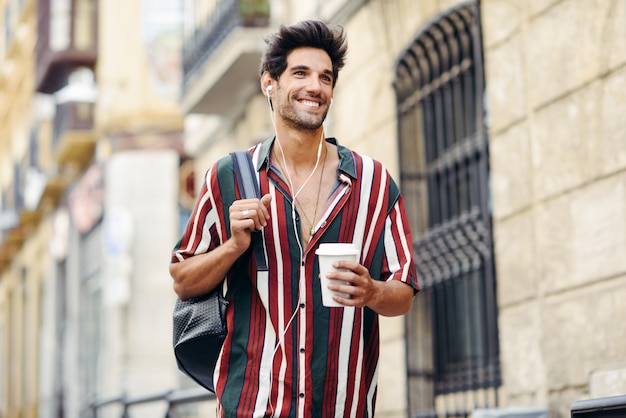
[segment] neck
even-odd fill
[[[274,158],[284,164],[287,164],[289,170],[297,176],[301,173],[308,173],[313,167],[319,163],[320,156],[324,154],[326,145],[324,140],[323,129],[320,129],[312,133],[296,132],[298,133],[289,132],[286,136],[277,131],[276,143],[273,149]]]
[[[275,118],[275,127],[277,138],[279,139],[288,159],[302,160],[307,161],[308,157],[317,155],[317,150],[320,139],[325,132],[322,124],[317,129],[309,130],[298,128],[293,126],[286,121],[279,117]]]

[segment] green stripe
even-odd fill
[[[219,187],[219,194],[222,198],[223,210],[223,220],[228,239],[230,236],[230,229],[229,208],[236,198],[236,193],[232,159],[229,154],[228,156],[223,157],[218,161],[217,170],[217,175]]]

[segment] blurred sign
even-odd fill
[[[116,257],[129,252],[133,234],[133,221],[132,216],[127,209],[120,207],[113,207],[107,209],[104,219],[104,247],[106,255],[110,257]]]
[[[130,279],[133,267],[133,261],[131,255],[131,249],[134,233],[134,221],[130,211],[122,207],[111,207],[106,210],[103,222],[104,233],[103,234],[105,258],[105,281],[103,299],[106,306],[116,306],[126,304],[130,297]]]
[[[179,186],[179,196],[180,204],[186,209],[192,211],[195,203],[195,177],[194,164],[193,160],[187,160],[182,163],[179,169],[179,177],[180,181]]]
[[[91,230],[100,219],[102,217],[104,200],[104,194],[103,173],[100,165],[92,165],[85,173],[71,193],[69,197],[69,204],[72,220],[79,232],[85,233]]]

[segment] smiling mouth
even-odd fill
[[[319,108],[320,106],[320,104],[321,103],[308,100],[300,100],[300,103],[308,107],[315,108]]]

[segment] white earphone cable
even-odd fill
[[[298,230],[296,216],[296,198],[312,177],[319,165],[324,137],[324,132],[322,132],[318,147],[316,162],[314,167],[306,179],[295,193],[293,184],[286,162],[285,154],[279,139],[276,127],[275,116],[273,112],[273,107],[269,93],[273,88],[270,84],[266,89],[267,100],[270,111],[270,116],[274,129],[276,137],[276,141],[280,150],[286,177],[290,190],[293,194],[292,199],[292,223],[294,231],[296,235],[299,252],[299,267],[300,269],[303,261],[303,250],[300,237]],[[276,344],[272,353],[272,361],[280,346],[282,352],[283,360],[285,359],[285,355],[284,338],[293,321],[299,312],[299,305],[302,303],[301,298],[300,287],[298,287],[298,300],[295,308],[281,335],[278,338],[278,343]],[[273,416],[276,412],[270,398],[268,401]],[[269,385],[271,389],[272,376],[271,371],[269,374]]]

